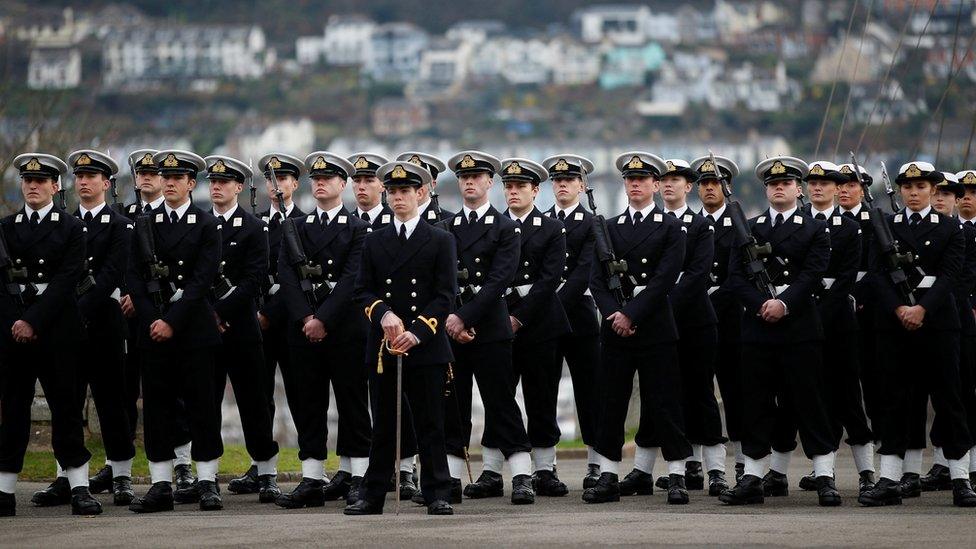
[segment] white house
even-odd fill
[[[325,60],[331,65],[360,65],[364,63],[369,42],[376,27],[376,23],[366,17],[357,15],[332,15],[325,28],[323,40],[323,49]]]
[[[647,26],[652,11],[647,6],[639,5],[608,5],[597,5],[578,10],[574,14],[573,19],[579,25],[581,39],[585,42],[593,44],[607,42],[617,45],[642,45],[647,39],[648,35]]]
[[[595,48],[584,45],[566,36],[559,36],[550,41],[549,48],[552,64],[550,68],[552,83],[559,85],[577,85],[595,83],[599,76],[601,64],[600,54]]]
[[[30,51],[27,75],[27,84],[30,89],[72,89],[77,87],[81,80],[81,54],[75,46],[68,48],[35,48]]]
[[[363,72],[374,80],[404,83],[418,79],[421,55],[429,40],[427,33],[415,25],[401,22],[381,25],[375,28],[369,41],[363,68]]]

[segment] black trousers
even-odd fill
[[[717,342],[717,331],[715,326],[695,327],[697,338],[686,338],[678,341],[678,353],[681,376],[682,400],[685,433],[690,443],[711,446],[724,443],[727,439],[722,436],[722,427],[721,416],[715,395],[714,364]]]
[[[189,349],[184,349],[168,344],[162,344],[142,351],[142,383],[146,454],[149,461],[156,462],[174,459],[174,448],[184,443],[181,425],[173,418],[186,417],[192,443],[191,456],[194,461],[209,461],[219,458],[223,452],[218,409],[214,401],[214,348],[209,347]]]
[[[527,420],[527,432],[531,446],[535,448],[545,448],[554,447],[560,439],[561,432],[556,419],[559,381],[562,373],[562,364],[556,362],[557,340],[553,339],[547,341],[525,342],[516,337],[513,344],[513,367],[515,375],[512,387],[513,395],[519,380],[521,380]]]
[[[804,451],[808,458],[836,451],[838,447],[825,406],[824,398],[821,341],[777,344],[743,342],[742,351],[742,371],[741,382],[743,401],[743,424],[750,427],[743,432],[743,453],[753,459],[761,459],[769,454],[771,448],[783,452],[791,452],[796,446],[796,433],[798,429]]]
[[[50,409],[52,421],[52,447],[56,459],[64,469],[79,467],[87,463],[91,456],[85,446],[82,414],[77,389],[77,359],[79,348],[77,343],[47,344],[24,344],[14,343],[8,340],[0,343],[0,406],[0,472],[21,473],[31,431],[31,406],[34,399],[36,382],[39,380]]]
[[[915,362],[910,368],[911,383],[907,387],[908,408],[906,417],[907,423],[907,449],[924,449],[926,445],[927,412],[930,397],[935,414],[931,434],[933,445],[941,447],[947,459],[959,459],[973,445],[968,420],[968,413],[963,400],[962,378],[960,369],[961,359],[967,354],[971,356],[972,350],[970,338],[961,339],[958,332],[934,332],[929,332],[928,348],[914,356],[924,362]],[[952,342],[957,344],[953,353]]]
[[[842,332],[826,330],[824,348],[830,350],[830,356],[823,361],[825,388],[824,398],[836,441],[840,442],[846,430],[847,436],[845,442],[849,445],[862,445],[873,441],[875,437],[870,428],[863,404],[861,383],[859,377],[859,336],[857,332]]]
[[[874,326],[874,311],[868,307],[862,307],[857,313],[857,318],[859,329],[858,335],[859,349],[859,375],[866,415],[869,420],[875,441],[881,440],[881,435],[885,418],[885,398],[882,386],[882,379],[884,369],[879,357],[879,350],[877,346],[879,336],[876,332]]]
[[[725,415],[725,427],[728,438],[733,441],[741,441],[744,428],[742,419],[741,356],[741,346],[740,337],[741,323],[738,318],[727,319],[722,317],[717,327],[718,339],[718,345],[714,365],[715,375],[722,398],[722,405]]]
[[[136,344],[134,335],[126,338],[124,370],[124,406],[130,430],[130,439],[135,440],[139,417],[138,410],[138,401],[141,396],[141,353]],[[133,324],[130,323],[130,334],[134,332]]]
[[[323,460],[327,459],[328,415],[330,400],[329,388],[330,382],[335,393],[338,418],[336,455],[350,457],[369,457],[371,427],[368,406],[368,383],[364,363],[365,343],[360,340],[330,342],[327,337],[322,343],[290,347],[291,361],[282,365],[282,372],[288,404],[297,430],[300,460],[310,459]]]
[[[114,461],[122,461],[131,459],[136,455],[132,436],[133,432],[126,409],[124,339],[121,334],[97,334],[102,337],[93,337],[85,343],[86,351],[79,353],[78,398],[83,405],[89,386],[97,412],[107,459]]]
[[[403,394],[398,398],[406,399],[413,412],[413,426],[401,417],[401,434],[413,427],[417,429],[421,472],[421,489],[428,503],[437,500],[449,501],[451,479],[447,463],[444,427],[444,389],[446,364],[433,365],[411,365],[402,369]],[[364,499],[382,506],[391,480],[399,469],[399,463],[395,464],[396,394],[396,358],[385,356],[383,373],[375,376],[377,404],[369,456],[369,465],[364,479],[366,490]],[[408,455],[401,452],[401,457]]]
[[[241,420],[247,450],[253,461],[266,461],[277,455],[279,448],[273,437],[273,423],[269,411],[264,383],[265,365],[261,343],[224,342],[217,353],[214,370],[215,374],[214,390],[218,421],[221,417],[221,409],[228,377],[233,389]]]
[[[578,336],[570,334],[559,339],[554,360],[556,369],[561,373],[564,359],[569,368],[573,387],[577,416],[582,442],[588,446],[595,446],[597,439],[597,433],[600,423],[599,417],[600,357],[600,344],[598,334]]]
[[[644,433],[639,432],[635,442],[640,446],[660,445],[664,460],[671,461],[687,459],[693,452],[684,432],[684,423],[681,402],[681,384],[676,343],[664,343],[632,348],[624,348],[604,343],[601,360],[605,372],[602,387],[603,409],[601,413],[602,424],[596,449],[602,456],[615,461],[621,461],[626,416],[633,387],[633,380],[635,372],[639,375],[639,386],[641,401],[641,419],[644,424]]]
[[[274,394],[276,382],[276,371],[280,367],[283,373],[291,361],[291,354],[287,340],[287,335],[284,326],[272,324],[262,335],[263,356],[265,365],[265,369],[261,377],[263,388],[265,392],[270,417],[274,420],[275,414],[275,405]]]
[[[447,398],[445,420],[446,446],[448,453],[462,458],[471,436],[472,425],[471,416],[473,381],[476,380],[485,411],[482,446],[500,450],[506,458],[518,452],[529,452],[531,447],[514,394],[514,378],[511,340],[478,344],[452,344],[455,361],[453,366],[454,380],[454,394]],[[457,397],[457,405],[450,400]]]
[[[401,413],[404,420],[405,428],[401,434],[401,457],[409,457],[417,454],[417,441],[414,422],[408,399],[405,394],[402,399]],[[379,385],[381,381],[374,367],[366,365],[369,382],[369,396],[370,410],[374,425],[379,413],[379,401],[382,397],[380,393]]]

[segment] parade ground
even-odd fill
[[[138,516],[123,508],[112,506],[110,498],[100,494],[105,514],[89,518],[70,516],[70,507],[32,508],[28,502],[32,492],[46,485],[38,483],[18,484],[18,517],[0,519],[0,545],[5,547],[276,546],[381,546],[392,547],[493,546],[645,545],[896,546],[972,547],[976,530],[976,510],[952,507],[950,492],[926,493],[920,498],[906,500],[903,506],[868,509],[856,504],[856,475],[850,455],[842,452],[837,461],[837,483],[845,499],[839,508],[818,508],[815,494],[793,489],[801,475],[808,472],[808,462],[797,451],[790,470],[791,495],[787,498],[768,498],[762,506],[728,507],[694,490],[688,506],[667,506],[664,493],[622,498],[620,503],[586,505],[580,500],[585,463],[577,459],[559,462],[559,475],[568,483],[571,493],[563,498],[540,498],[531,506],[512,506],[507,499],[510,487],[506,471],[506,498],[463,501],[450,517],[427,517],[424,508],[403,501],[400,516],[394,516],[392,500],[388,502],[383,516],[345,517],[340,502],[328,502],[324,508],[294,511],[256,503],[256,496],[238,496],[223,492],[224,511],[204,514],[194,505],[178,506],[174,512]],[[149,487],[136,486],[138,496]],[[282,489],[291,490],[293,483],[284,483]]]

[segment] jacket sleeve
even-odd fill
[[[670,294],[673,309],[681,308],[707,291],[714,253],[714,230],[707,221],[700,220],[702,224],[697,227],[695,234],[686,236],[689,241],[694,241],[694,252],[692,257],[686,257],[685,265],[681,275]]]
[[[683,264],[686,246],[686,231],[675,221],[666,225],[667,234],[661,259],[655,267],[653,275],[649,279],[645,289],[636,296],[623,307],[621,311],[636,325],[650,314],[652,310],[665,304],[668,294],[674,286],[675,282]]]
[[[417,318],[413,320],[408,330],[417,338],[420,344],[425,343],[436,335],[438,329],[443,329],[446,319],[452,308],[457,291],[456,268],[457,264],[455,246],[453,239],[447,235],[441,235],[438,239],[438,251],[432,275],[435,281],[435,293]],[[430,321],[436,320],[436,325]]]
[[[252,303],[260,296],[262,283],[267,278],[269,259],[269,249],[267,235],[267,228],[262,221],[251,232],[242,244],[247,252],[242,278],[235,281],[235,288],[226,298],[218,300],[214,307],[220,318],[229,318],[234,312],[252,307]]]
[[[121,291],[125,286],[124,278],[133,230],[125,218],[121,218],[112,224],[110,242],[107,256],[95,278],[95,286],[79,298],[79,305],[83,314],[87,318],[91,316],[98,305],[105,302],[118,287]]]
[[[558,295],[564,307],[573,305],[585,293],[589,286],[594,255],[594,238],[591,224],[588,228],[576,262],[576,266],[566,279],[563,287],[559,290]]]
[[[278,261],[278,277],[280,288],[278,294],[282,313],[281,320],[285,322],[299,322],[315,312],[302,291],[296,268],[288,263],[288,252],[284,242],[280,247]],[[300,240],[304,229],[303,225],[295,222],[295,229]]]
[[[198,304],[207,300],[218,271],[221,245],[220,227],[215,218],[207,222],[205,226],[201,227],[202,234],[199,247],[196,251],[193,271],[186,276],[187,282],[184,287],[182,297],[172,304],[167,312],[163,315],[163,319],[178,333],[189,323],[188,315],[196,310]]]
[[[315,317],[322,321],[327,331],[333,331],[340,323],[350,321],[347,317],[352,301],[356,277],[360,269],[360,263],[366,231],[365,225],[356,224],[349,227],[352,234],[342,273],[331,292],[319,306],[315,313]]]
[[[807,304],[811,303],[810,297],[816,289],[822,286],[822,279],[828,265],[830,252],[829,232],[823,223],[816,223],[812,241],[803,257],[799,273],[787,289],[777,296],[786,306],[789,313],[798,310]]]
[[[490,270],[481,289],[473,299],[459,308],[456,313],[468,327],[477,324],[491,307],[497,306],[504,293],[505,289],[512,283],[518,264],[520,252],[520,235],[514,226],[499,228],[499,239]]]
[[[59,266],[56,272],[52,273],[46,290],[34,303],[27,308],[23,315],[23,319],[40,335],[47,335],[47,331],[62,312],[62,308],[66,302],[76,300],[77,285],[84,272],[84,261],[86,257],[86,239],[84,227],[81,221],[77,221],[72,217],[68,237],[64,246]]]
[[[858,269],[860,264],[862,249],[860,230],[859,225],[853,236],[849,240],[851,244],[840,257],[841,262],[838,266],[836,279],[830,291],[833,294],[846,299],[846,296],[853,294]],[[831,249],[832,255],[836,249]]]
[[[546,242],[542,266],[537,279],[528,294],[521,299],[510,312],[510,316],[515,317],[523,326],[534,324],[557,289],[566,259],[566,239],[562,227],[553,229]]]
[[[379,283],[375,275],[375,268],[371,250],[376,238],[368,236],[364,241],[358,275],[355,282],[354,293],[354,299],[357,305],[365,312],[368,321],[374,328],[379,328],[382,316],[392,309],[380,298],[378,290]]]
[[[766,295],[756,287],[755,283],[750,279],[745,269],[745,257],[742,251],[743,242],[736,238],[731,248],[728,269],[728,277],[723,286],[731,291],[737,298],[744,308],[747,314],[754,316],[758,314],[763,303],[768,299]]]
[[[946,301],[952,298],[951,294],[955,281],[958,276],[963,264],[965,249],[965,242],[961,226],[950,225],[945,221],[941,222],[950,226],[946,232],[949,237],[949,242],[940,258],[937,278],[933,286],[920,297],[919,304],[927,311],[933,311]]]

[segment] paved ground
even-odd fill
[[[766,505],[730,508],[696,491],[689,506],[667,506],[663,494],[625,498],[620,504],[586,505],[579,500],[584,462],[575,460],[560,463],[560,474],[569,484],[572,492],[565,498],[542,498],[534,506],[514,507],[505,499],[467,501],[457,506],[454,517],[427,517],[421,508],[405,502],[399,517],[394,516],[392,501],[387,506],[388,515],[369,517],[344,517],[337,502],[313,511],[289,511],[257,503],[253,496],[224,495],[225,511],[205,515],[192,506],[177,507],[175,512],[142,517],[107,504],[103,516],[88,518],[71,517],[67,508],[37,509],[27,504],[31,492],[43,485],[23,483],[18,490],[18,517],[0,519],[0,545],[53,547],[273,545],[290,547],[303,545],[358,546],[436,546],[449,544],[494,545],[605,545],[609,544],[674,545],[743,545],[836,546],[840,545],[883,546],[929,544],[934,547],[973,546],[976,541],[976,511],[952,507],[950,492],[926,494],[899,507],[864,509],[855,504],[856,479],[849,454],[839,458],[838,478],[845,500],[842,508],[817,508],[815,495],[794,490],[788,498],[767,499]],[[797,454],[789,477],[793,485],[807,469],[807,461]]]

